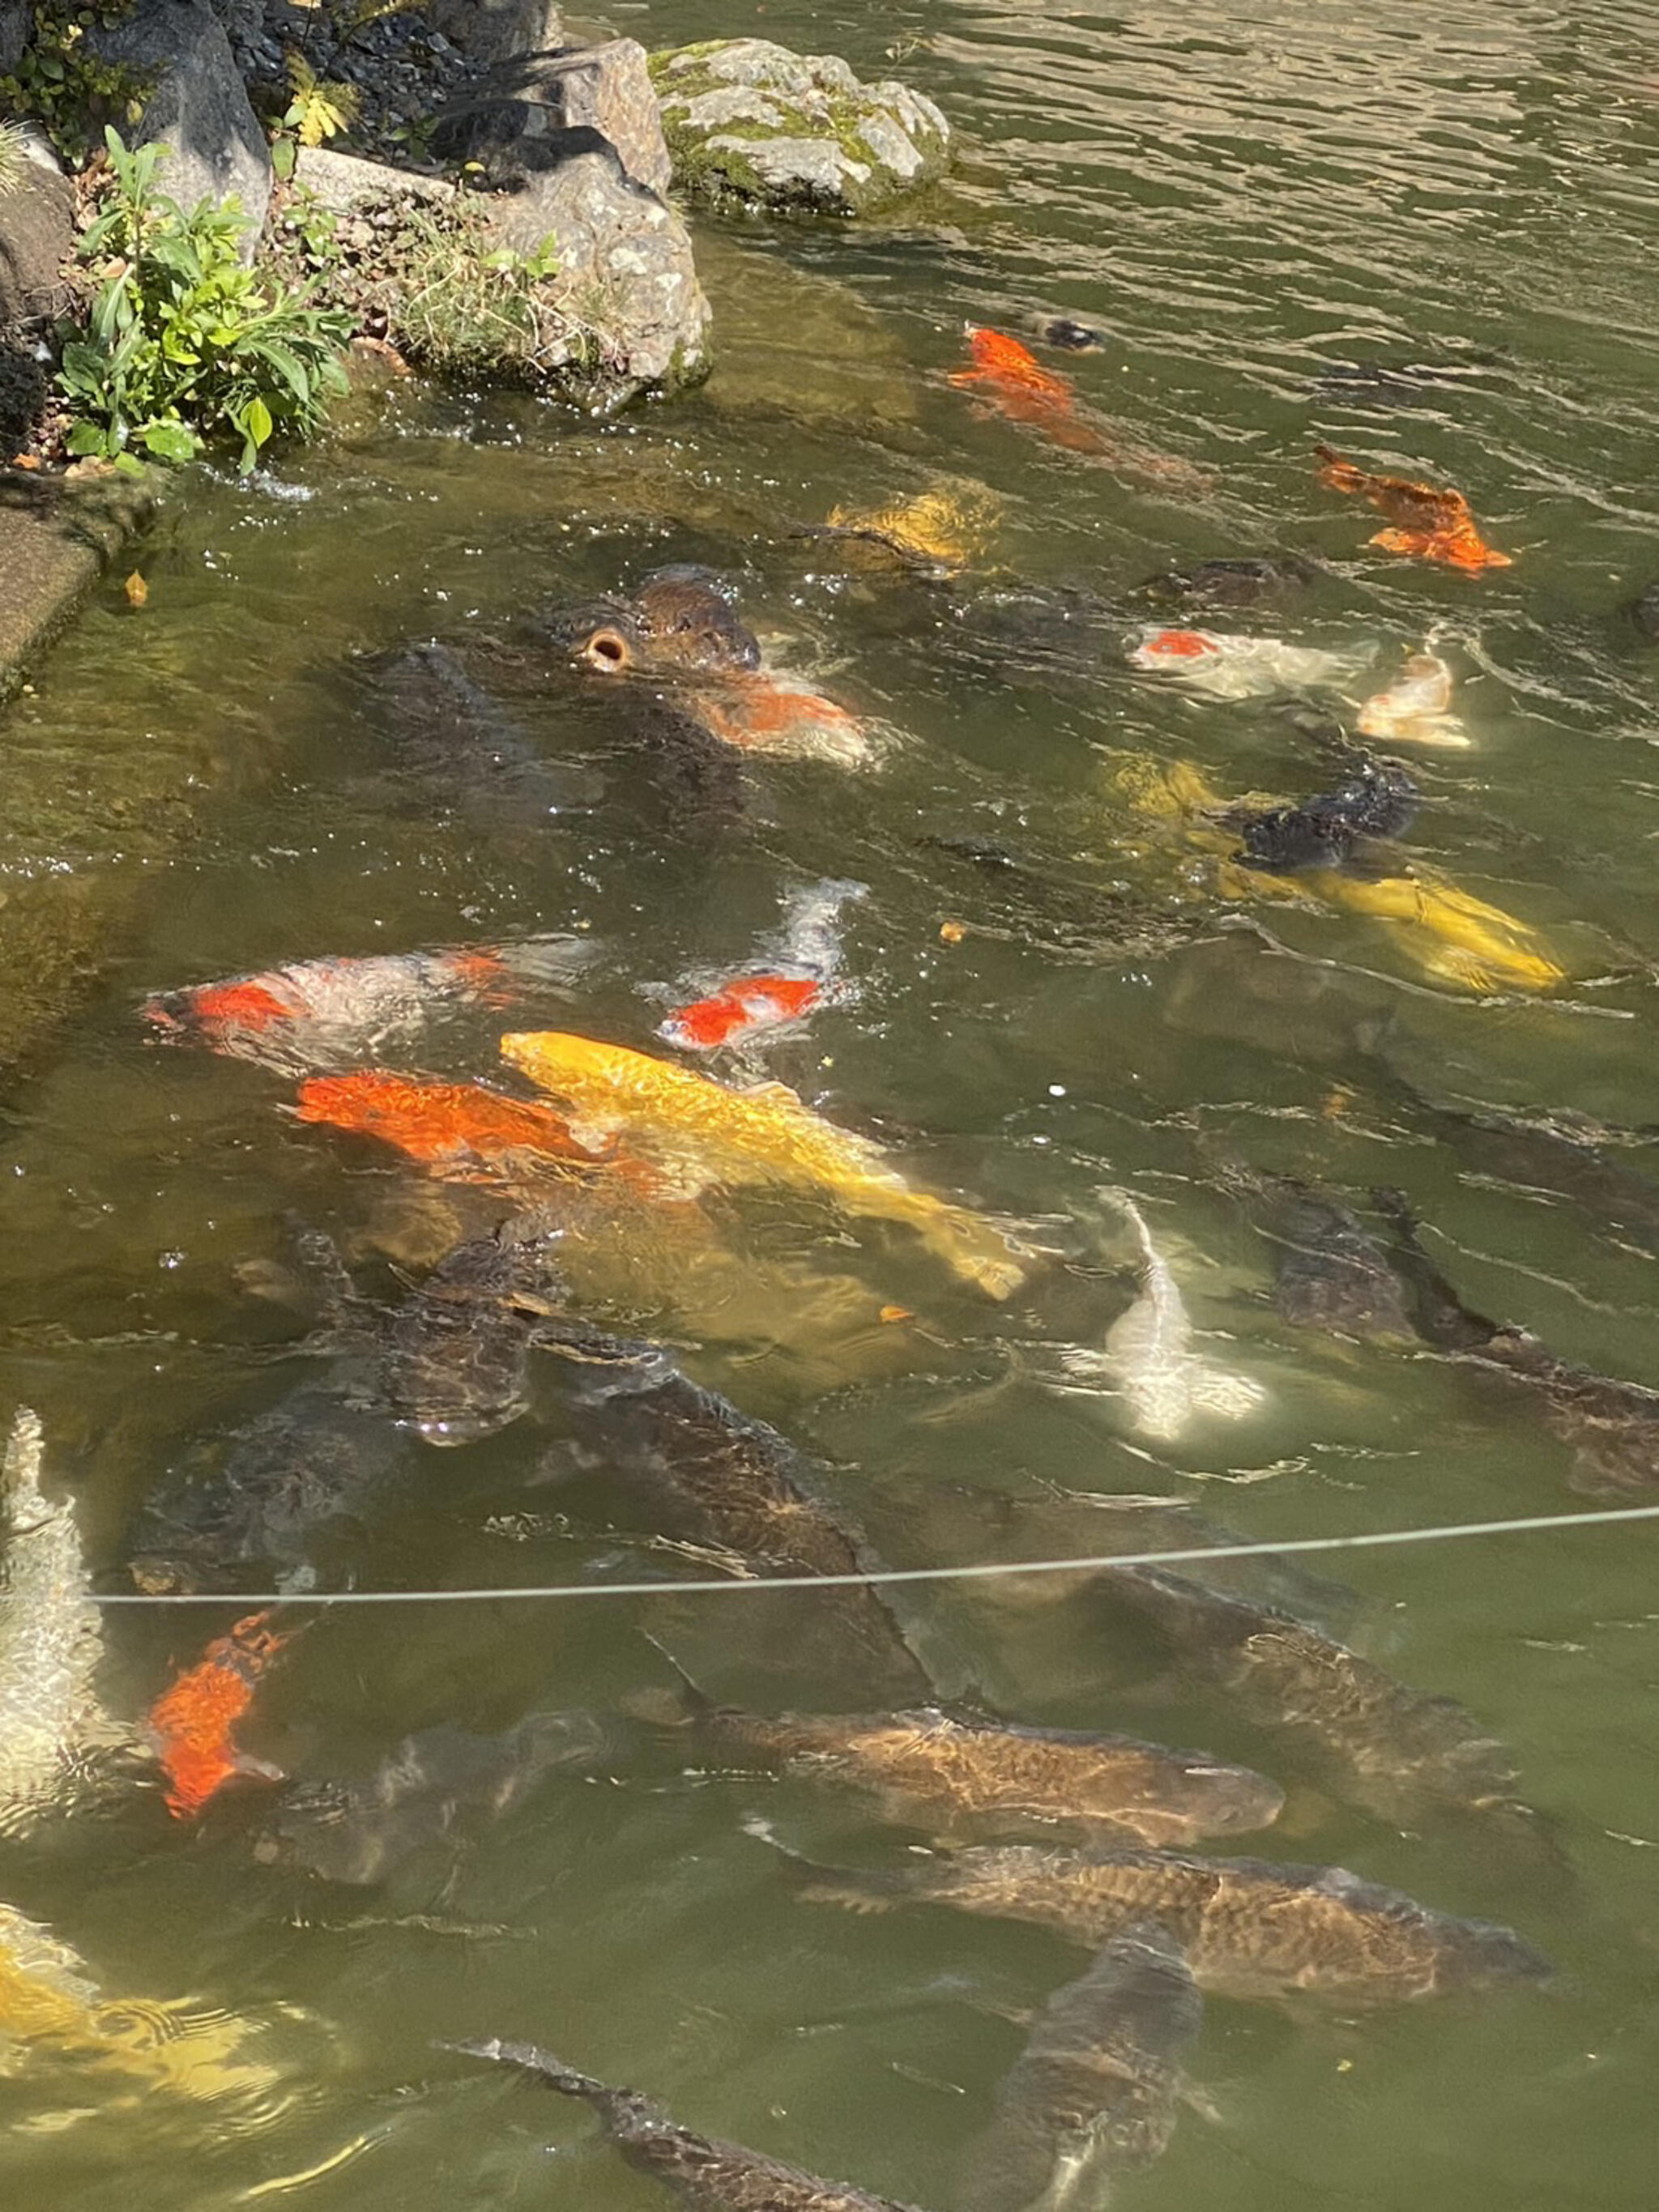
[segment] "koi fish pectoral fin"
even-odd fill
[[[1194,1404],[1203,1411],[1230,1420],[1246,1418],[1267,1402],[1268,1392],[1254,1379],[1200,1362],[1195,1364],[1191,1378],[1191,1394]]]

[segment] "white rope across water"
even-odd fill
[[[1659,1503],[1650,1505],[1300,1539],[1239,1541],[1181,1550],[1164,1549],[1094,1556],[868,1571],[822,1575],[728,1577],[537,1586],[380,1590],[90,1594],[89,1601],[109,1607],[233,1605],[243,1607],[301,1605],[320,1608],[351,1606],[520,1602],[570,1599],[680,1596],[985,1580],[1139,1566],[1175,1566],[1212,1560],[1373,1548],[1659,1520]]]

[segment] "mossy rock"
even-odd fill
[[[650,61],[677,185],[687,194],[714,204],[737,203],[782,213],[865,216],[934,179],[948,164],[950,126],[934,103],[895,81],[861,84],[846,62],[834,57],[802,57],[763,39],[708,41],[656,53]]]

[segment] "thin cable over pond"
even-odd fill
[[[1202,1547],[1025,1561],[1018,1560],[805,1576],[735,1576],[714,1578],[418,1590],[405,1589],[285,1592],[94,1593],[86,1601],[106,1607],[144,1607],[234,1604],[246,1607],[305,1605],[316,1607],[485,1602],[700,1595],[976,1580],[1152,1565],[1171,1566],[1208,1560],[1390,1547],[1659,1519],[1659,1504],[1643,1506],[1300,1539],[1242,1541]]]

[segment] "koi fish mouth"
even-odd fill
[[[619,629],[606,625],[593,631],[578,649],[576,658],[586,667],[600,674],[613,675],[624,672],[632,665],[635,657],[632,645]]]

